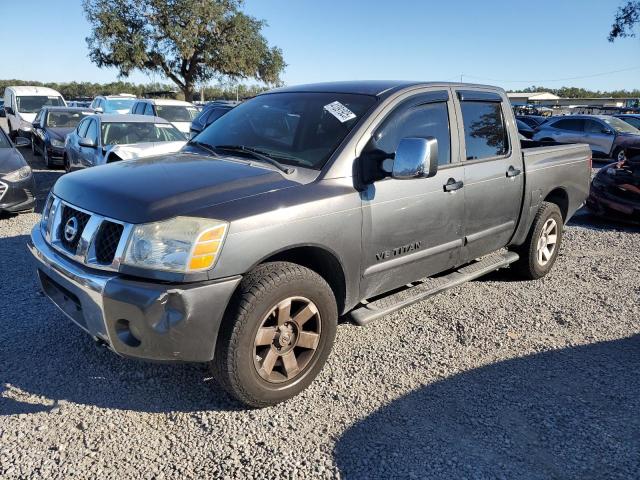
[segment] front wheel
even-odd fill
[[[619,147],[614,151],[613,155],[613,159],[617,162],[623,162],[626,160],[626,156],[625,151],[623,148]]]
[[[551,269],[556,260],[561,244],[563,232],[563,219],[559,207],[555,204],[548,202],[543,202],[537,213],[526,240],[523,244],[514,249],[521,257],[513,266],[518,275],[525,279],[537,279],[546,275]]]
[[[297,395],[309,385],[321,370],[331,350],[335,335],[338,315],[334,294],[325,280],[315,272],[299,265],[286,262],[275,262],[261,265],[244,278],[229,307],[219,333],[213,365],[214,375],[220,384],[236,399],[248,406],[263,407],[278,403]]]
[[[71,167],[68,155],[65,154],[63,157],[63,161],[64,167],[66,173],[70,173],[71,171]]]

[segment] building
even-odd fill
[[[637,107],[639,103],[640,99],[636,98],[613,98],[609,97],[575,98],[562,98],[547,92],[522,93],[508,92],[507,95],[513,105],[525,105],[529,104],[549,106],[568,107],[581,107],[595,106],[610,107]]]

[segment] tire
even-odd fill
[[[617,162],[621,162],[626,160],[626,157],[624,148],[620,147],[619,147],[614,150],[612,159]]]
[[[260,265],[243,279],[226,312],[219,333],[212,367],[214,375],[220,385],[233,397],[248,407],[265,407],[290,399],[306,388],[321,370],[331,350],[335,336],[338,316],[335,297],[327,282],[315,272],[299,265],[286,262],[274,262]]]
[[[45,165],[47,169],[53,169],[54,167],[53,163],[51,162],[46,146],[46,144],[43,149],[43,158]]]
[[[31,150],[34,157],[39,155],[39,153],[36,148],[35,145],[33,138],[31,140]]]
[[[563,219],[559,208],[555,203],[543,202],[537,213],[525,242],[512,250],[520,255],[520,259],[514,263],[512,267],[519,277],[530,280],[538,279],[544,276],[550,271],[554,264],[561,246],[563,231]]]
[[[63,157],[63,159],[64,169],[66,173],[70,173],[71,172],[71,168],[69,160],[67,155],[65,154]]]
[[[15,141],[17,135],[15,131],[14,133],[11,128],[10,120],[8,119],[7,118],[8,135],[12,142],[16,142]]]

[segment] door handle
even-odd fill
[[[516,168],[512,166],[510,166],[507,171],[506,173],[506,177],[510,178],[511,177],[515,177],[521,174],[521,170]]]
[[[443,187],[445,192],[450,192],[458,190],[462,188],[464,184],[463,181],[457,181],[453,178],[449,178],[447,182]]]

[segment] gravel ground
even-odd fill
[[[550,276],[535,282],[511,281],[507,272],[499,272],[392,315],[363,328],[346,323],[339,327],[335,348],[323,372],[307,391],[285,404],[258,411],[244,411],[218,390],[204,365],[156,365],[121,359],[99,348],[38,293],[25,243],[29,232],[40,216],[36,213],[0,219],[0,478],[325,478],[638,478],[640,467],[640,285],[640,236],[637,230],[605,224],[581,213],[566,230],[562,254]],[[43,170],[40,161],[25,153],[36,169],[42,199],[59,173]]]

